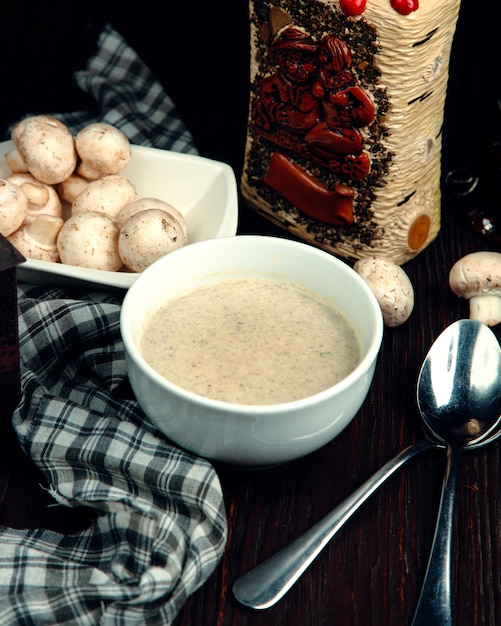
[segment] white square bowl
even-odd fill
[[[188,244],[215,238],[236,235],[238,220],[238,197],[236,180],[232,168],[227,164],[203,157],[148,147],[133,145],[131,162],[121,174],[132,182],[136,188],[139,197],[155,197],[173,205],[185,216],[188,229]],[[25,283],[78,286],[130,288],[139,274],[123,271],[113,272],[76,267],[62,264],[28,259],[18,267],[18,280]],[[0,142],[0,179],[8,176],[11,172],[3,156],[14,146],[11,141]]]

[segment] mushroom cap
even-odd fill
[[[492,251],[478,251],[466,255],[459,259],[452,267],[449,274],[449,284],[451,289],[455,295],[468,299],[477,296],[492,294],[497,294],[501,295],[501,253]]]
[[[118,253],[118,241],[119,229],[114,219],[105,213],[89,211],[71,216],[64,224],[59,233],[57,240],[57,246],[62,263],[75,266],[98,270],[117,271],[122,267],[122,262]]]
[[[107,174],[119,174],[128,164],[131,157],[131,148],[129,140],[123,132],[114,126],[97,121],[86,126],[76,135],[75,142],[77,152],[82,162],[78,167],[77,172],[82,176],[89,179],[96,179]]]
[[[50,185],[57,184],[69,176],[75,169],[77,162],[77,155],[73,136],[65,124],[50,115],[39,115],[24,119],[15,124],[11,133],[12,140],[26,166],[31,174],[40,181]]]
[[[75,198],[72,204],[71,211],[72,215],[89,211],[96,212],[103,212],[115,218],[124,206],[137,198],[137,193],[133,184],[127,179],[117,174],[112,175],[108,175],[88,183],[80,194]]]
[[[393,327],[403,324],[410,316],[414,307],[414,290],[410,280],[401,266],[387,259],[375,257],[368,257],[357,260],[353,268],[364,280],[372,290],[380,305],[385,325]]]
[[[118,243],[119,254],[125,266],[135,272],[141,272],[159,258],[185,245],[187,241],[182,226],[174,216],[159,209],[146,209],[131,216],[121,228]]]
[[[57,191],[61,200],[71,205],[79,194],[86,188],[90,181],[87,179],[75,173],[72,174],[58,185]]]
[[[4,179],[0,179],[0,234],[7,237],[20,228],[24,221],[28,211],[28,199],[26,195],[20,187],[11,181]]]
[[[186,221],[182,213],[176,208],[165,201],[151,197],[141,197],[127,204],[120,212],[117,217],[117,221],[120,227],[122,227],[126,221],[136,213],[149,209],[159,209],[169,213],[174,217],[175,217],[183,229],[186,239],[188,238],[188,231]]]

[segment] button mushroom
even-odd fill
[[[122,266],[122,262],[118,252],[118,243],[119,229],[114,219],[105,213],[88,211],[70,217],[63,225],[57,239],[57,245],[61,262],[65,264],[99,270],[118,271]]]
[[[501,253],[490,251],[478,251],[466,255],[460,259],[452,266],[449,276],[449,285],[455,295],[469,300],[469,317],[482,322],[489,326],[495,326],[501,322]]]
[[[55,216],[42,214],[35,217],[33,221],[25,224],[14,233],[8,237],[9,242],[24,256],[29,259],[53,262],[59,262],[59,255],[56,242],[59,233],[64,223],[63,219]]]
[[[75,142],[76,148],[81,161],[77,169],[77,173],[85,178],[93,180],[109,174],[119,174],[128,164],[131,157],[131,149],[129,141],[125,134],[117,128],[106,123],[96,122],[86,126],[76,135]]]
[[[182,213],[172,205],[162,200],[151,197],[143,197],[127,204],[120,212],[117,217],[117,221],[120,227],[133,215],[141,211],[149,209],[159,209],[165,211],[175,217],[182,227],[186,240],[188,237],[188,231],[186,221]]]
[[[385,326],[393,327],[403,324],[410,316],[414,307],[414,290],[411,282],[404,270],[398,265],[391,261],[376,257],[368,257],[357,260],[353,268],[364,280],[373,292],[380,305]]]
[[[115,218],[124,206],[137,198],[137,193],[133,184],[125,178],[117,174],[118,175],[108,175],[96,180],[91,181],[75,199],[72,204],[71,209],[72,215],[90,211],[96,211],[105,213]]]
[[[73,136],[65,124],[50,115],[39,115],[26,118],[16,123],[13,128],[11,134],[12,141],[29,171],[37,180],[50,185],[57,184],[69,176],[75,169],[77,162],[77,155]]]
[[[0,179],[0,234],[7,237],[18,229],[24,221],[28,210],[28,199],[26,195],[19,186],[5,179]]]
[[[42,214],[52,215],[56,217],[62,217],[62,203],[56,190],[53,186],[40,182],[29,173],[25,174],[12,174],[5,179],[18,186],[24,193],[28,200],[28,208],[24,222],[31,222],[37,215]]]
[[[141,272],[159,258],[185,245],[186,241],[183,227],[173,215],[159,209],[147,209],[134,214],[125,222],[120,231],[118,246],[120,256],[125,266],[135,272]]]
[[[71,205],[79,194],[86,188],[90,181],[77,174],[72,174],[58,185],[57,188],[58,194],[61,200]]]

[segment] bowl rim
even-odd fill
[[[319,255],[344,271],[348,271],[354,280],[366,295],[375,319],[375,331],[361,360],[355,368],[339,382],[310,396],[286,402],[271,404],[243,404],[219,400],[197,394],[171,381],[157,372],[144,358],[137,347],[127,324],[127,318],[134,294],[144,280],[143,275],[156,271],[165,263],[169,263],[182,254],[187,254],[188,247],[178,249],[166,256],[171,257],[167,262],[165,256],[155,262],[140,275],[125,295],[122,305],[120,317],[120,327],[127,358],[132,359],[133,354],[136,364],[142,372],[168,391],[184,398],[195,405],[225,413],[238,413],[249,416],[266,415],[272,416],[286,411],[301,410],[321,403],[332,396],[342,392],[352,386],[356,381],[365,376],[373,365],[380,351],[384,330],[383,318],[380,306],[373,292],[367,284],[346,262],[331,254],[307,243],[280,237],[265,235],[237,235],[233,237],[225,237],[197,242],[189,246],[190,248],[210,247],[220,245],[225,239],[234,241],[251,240],[275,240],[278,246],[295,247],[300,251],[307,249],[307,254]],[[194,253],[193,248],[188,254]]]

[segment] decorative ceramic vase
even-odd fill
[[[247,205],[304,240],[351,261],[374,254],[402,264],[422,251],[438,234],[440,227],[441,130],[447,87],[450,52],[461,0],[418,0],[385,0],[251,0],[250,5],[251,35],[250,103],[248,133],[241,187]]]

